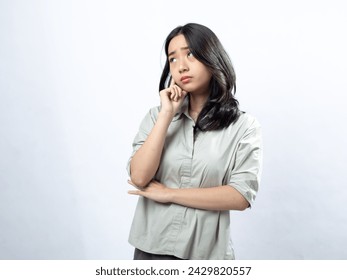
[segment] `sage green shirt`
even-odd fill
[[[252,206],[258,189],[262,158],[261,135],[260,126],[255,118],[246,113],[242,113],[236,122],[223,130],[204,132],[198,132],[194,140],[193,130],[194,122],[188,114],[188,103],[186,99],[179,113],[175,115],[168,129],[159,168],[155,176],[156,180],[171,188],[202,188],[229,185],[239,191]],[[154,254],[166,254],[185,259],[234,259],[234,254],[230,237],[230,211],[211,211],[191,208],[175,204],[162,204],[143,197],[139,197],[129,237],[130,244],[139,249]],[[142,145],[151,131],[156,121],[160,107],[155,107],[150,110],[143,120],[133,143],[133,155]],[[127,169],[130,176],[130,157]]]

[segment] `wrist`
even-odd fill
[[[176,203],[175,200],[175,195],[177,191],[177,189],[168,188],[167,197],[168,202],[172,203]]]
[[[175,112],[172,112],[164,110],[161,109],[158,115],[158,118],[166,119],[171,121],[175,114],[173,113]]]

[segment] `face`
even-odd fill
[[[177,85],[183,89],[191,94],[196,94],[209,95],[209,83],[211,78],[211,74],[206,66],[196,59],[190,51],[184,35],[178,35],[171,40],[168,47],[168,59],[170,67],[170,72],[173,78]]]

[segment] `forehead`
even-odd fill
[[[184,35],[181,34],[176,36],[170,41],[168,48],[168,53],[170,53],[179,50],[179,49],[188,47],[187,41],[186,40],[184,36]]]

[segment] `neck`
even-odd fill
[[[201,111],[207,99],[207,96],[198,96],[190,95],[189,106],[190,111],[194,112],[199,114]]]

